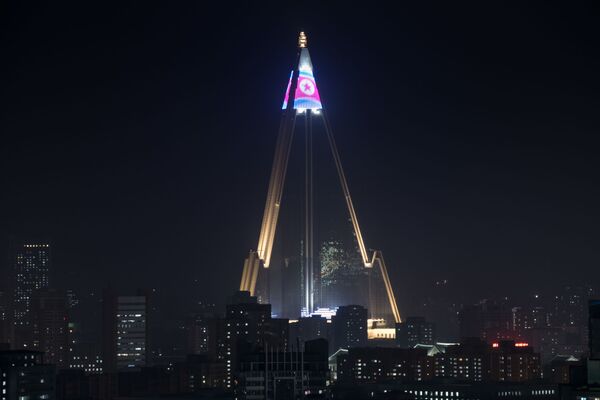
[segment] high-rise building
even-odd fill
[[[459,315],[459,330],[460,338],[481,338],[489,343],[494,341],[503,340],[509,340],[515,338],[515,333],[512,324],[512,311],[504,304],[491,301],[485,300],[477,304],[464,306]]]
[[[215,357],[216,342],[218,322],[218,316],[215,309],[215,304],[199,302],[195,307],[196,309],[188,315],[185,321],[186,345],[185,350],[187,355],[207,355],[211,358]]]
[[[512,308],[512,325],[514,330],[519,338],[522,338],[526,336],[526,331],[533,329],[548,327],[550,324],[549,315],[544,306],[520,306]]]
[[[341,348],[358,347],[362,347],[367,345],[368,335],[367,328],[368,326],[367,309],[359,305],[348,305],[339,307],[335,316],[332,317],[332,323],[333,341],[334,345],[333,350]]]
[[[329,336],[329,324],[327,319],[319,315],[312,315],[314,316],[301,318],[294,324],[294,337],[291,330],[290,333],[292,342],[296,340],[296,338],[303,342],[320,338],[327,339]]]
[[[14,276],[14,295],[13,300],[15,335],[15,344],[17,348],[31,346],[31,339],[29,326],[31,322],[30,314],[31,308],[31,300],[35,291],[49,287],[50,279],[49,277],[51,268],[51,248],[49,243],[45,242],[23,242],[12,245],[11,254],[11,262],[13,266]]]
[[[552,313],[552,326],[580,327],[585,327],[587,323],[588,302],[593,296],[594,292],[592,288],[588,286],[565,286],[554,298],[554,303]]]
[[[216,338],[218,330],[218,319],[213,316],[199,315],[194,315],[186,320],[187,346],[187,354],[205,354],[214,357],[216,348]]]
[[[218,317],[210,313],[202,312],[187,320],[186,326],[188,337],[188,360],[195,360],[186,378],[193,387],[221,387],[225,389],[233,390],[240,381],[240,360],[248,355],[263,352],[267,348],[275,352],[286,352],[289,348],[288,344],[289,332],[289,319],[272,318],[271,304],[260,304],[256,296],[251,296],[248,291],[240,291],[234,293],[228,300],[225,316]],[[196,376],[196,372],[201,373],[201,376]]]
[[[250,296],[250,292],[242,291],[236,293],[230,299],[229,304],[226,305],[226,319],[231,321],[232,325],[236,327],[235,335],[243,335],[245,341],[252,344],[262,345],[263,339],[262,335],[266,327],[267,321],[271,319],[271,304],[260,304],[255,296]]]
[[[53,400],[55,397],[55,366],[50,364],[43,364],[43,353],[39,351],[25,350],[14,350],[10,351],[0,351],[0,400]]]
[[[258,349],[263,349],[267,346],[278,351],[286,351],[288,346],[289,330],[289,320],[283,319],[271,318],[271,304],[259,304],[257,298],[246,291],[238,291],[229,299],[229,303],[226,307],[226,317],[219,322],[217,344],[217,359],[226,362],[226,373],[227,387],[231,389],[239,364],[240,358],[244,353]]]
[[[113,372],[118,370],[135,369],[149,365],[148,324],[149,299],[147,294],[141,291],[134,295],[118,295],[108,289],[104,294],[103,301],[103,352],[102,356],[103,362],[103,371],[108,372]]]
[[[101,354],[96,343],[80,342],[74,347],[70,356],[69,369],[79,369],[88,374],[99,374],[103,372],[103,366]]]
[[[285,351],[281,349],[271,349],[270,347],[245,354],[241,357],[239,374],[241,391],[246,399],[284,399],[309,398],[326,398],[329,380],[328,355],[328,345],[326,339],[318,339],[305,342],[304,351]]]
[[[258,297],[260,303],[274,303],[276,315],[294,319],[318,314],[318,309],[326,308],[333,309],[342,304],[368,305],[371,320],[379,320],[378,329],[387,328],[394,332],[393,324],[401,320],[394,293],[382,252],[370,249],[365,244],[331,128],[318,91],[305,33],[299,35],[297,64],[290,75],[282,107],[282,116],[260,232],[255,250],[250,250],[244,262],[239,289]],[[315,194],[314,189],[315,177],[323,174],[314,174],[313,149],[313,127],[323,127],[330,148],[349,218],[348,230],[352,232],[352,236],[335,234],[337,239],[324,241],[319,252],[319,244],[316,238],[322,235],[321,228],[315,230]],[[289,202],[288,194],[284,197],[284,189],[295,128],[304,124],[306,141],[305,150],[303,222],[302,238],[290,239],[299,244],[291,253],[285,245],[275,247],[278,225],[285,215],[282,210],[293,203],[301,206],[301,202]],[[299,279],[289,291],[289,281],[283,277],[288,276]],[[301,301],[300,309],[293,309],[299,297]],[[327,218],[336,214],[333,207]],[[305,123],[299,124],[294,121],[304,119]],[[285,197],[286,207],[281,206]],[[301,295],[296,297],[298,287]]]
[[[563,287],[554,297],[553,304],[550,308],[551,312],[551,316],[550,320],[553,327],[561,328],[564,333],[564,340],[561,344],[568,348],[561,350],[561,354],[577,354],[581,351],[585,351],[588,347],[588,301],[593,298],[594,291],[589,285],[569,285]]]
[[[56,365],[59,369],[68,367],[69,346],[68,341],[68,331],[67,297],[64,291],[53,289],[41,289],[33,292],[31,300],[31,323],[30,327],[32,335],[32,348],[38,350],[45,352],[45,362]]]
[[[82,341],[81,328],[80,323],[69,322],[68,326],[69,336],[69,369],[78,369],[90,374],[98,374],[103,372],[102,358],[100,348],[100,344],[95,341]]]
[[[600,384],[600,300],[589,300],[588,321],[588,335],[589,357],[587,365],[587,377],[588,385],[596,385]]]
[[[586,350],[585,346],[578,340],[578,329],[571,327],[542,327],[532,329],[525,331],[524,339],[535,349],[539,352],[544,364],[548,363],[557,355],[582,355]]]
[[[9,297],[5,287],[0,289],[0,343],[8,345],[13,341],[13,337],[12,333],[13,331],[11,310]]]
[[[79,304],[79,299],[77,295],[74,290],[70,289],[69,288],[66,292],[68,308],[72,309],[78,306]]]
[[[600,300],[589,300],[588,323],[588,331],[589,357],[591,359],[600,360]]]
[[[396,342],[399,347],[408,348],[412,348],[418,344],[433,345],[435,341],[435,327],[434,323],[426,321],[424,317],[408,317],[403,322],[396,324]]]

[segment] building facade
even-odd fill
[[[339,307],[335,316],[332,317],[332,327],[333,351],[341,348],[362,347],[367,345],[368,335],[367,329],[368,327],[368,316],[367,309],[359,305],[348,305]]]
[[[378,384],[355,385],[351,387],[341,387],[334,393],[334,397],[339,400],[366,398],[374,399],[437,400],[472,400],[476,399],[485,400],[557,400],[565,398],[559,385],[539,382],[533,383],[515,383],[463,382],[440,380],[425,382],[390,382]],[[593,399],[588,397],[587,400]]]
[[[426,349],[381,348],[377,347],[351,347],[346,354],[337,355],[337,382],[344,384],[370,383],[381,382],[392,380],[423,381],[431,380],[434,376],[434,359],[428,356]]]
[[[459,313],[459,334],[461,339],[468,338],[480,338],[490,343],[494,341],[503,340],[511,340],[515,339],[515,333],[513,327],[513,321],[512,310],[504,303],[485,300],[477,304],[465,306]]]
[[[233,389],[236,376],[240,363],[241,357],[246,353],[256,351],[267,346],[284,352],[288,348],[289,330],[289,320],[283,319],[271,318],[271,304],[259,304],[257,298],[246,291],[238,291],[229,299],[229,303],[226,307],[226,314],[224,319],[220,319],[219,323],[216,343],[216,361],[224,361],[226,365],[227,388]]]
[[[32,341],[30,325],[31,323],[31,301],[35,291],[48,288],[50,284],[51,258],[51,248],[49,243],[45,242],[23,242],[11,244],[11,260],[13,267],[14,276],[13,299],[12,303],[15,341],[15,348],[24,348],[31,347]]]
[[[330,379],[328,364],[328,345],[326,339],[317,339],[305,342],[304,351],[284,351],[267,347],[260,351],[245,354],[241,359],[239,372],[240,384],[238,388],[239,397],[250,400],[285,399],[293,399],[306,397],[315,398],[326,398]]]
[[[600,360],[600,300],[589,300],[588,323],[588,333],[589,355],[589,359]]]
[[[431,322],[426,321],[424,317],[408,317],[402,322],[396,324],[396,343],[399,347],[406,348],[412,348],[419,344],[432,345],[435,343],[435,325]]]
[[[114,372],[119,370],[138,369],[149,365],[148,320],[149,308],[149,297],[145,292],[141,291],[134,295],[122,296],[106,290],[103,297],[103,325],[102,352],[103,370],[107,372]]]
[[[43,363],[43,353],[38,351],[26,350],[14,350],[10,351],[0,351],[0,400],[53,400],[55,397],[55,377],[56,373],[55,366]]]
[[[65,292],[58,290],[45,288],[35,291],[32,296],[31,301],[31,322],[30,327],[32,335],[32,349],[43,351],[45,353],[44,358],[46,362],[57,366],[57,368],[64,368],[68,367],[69,361],[69,345],[68,340],[69,336],[67,304],[67,297]]]

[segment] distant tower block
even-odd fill
[[[394,294],[382,253],[378,250],[367,250],[360,228],[357,216],[329,121],[323,107],[307,45],[307,35],[301,31],[298,40],[298,54],[296,66],[290,76],[282,107],[282,115],[259,238],[256,250],[251,250],[244,263],[240,288],[255,295],[259,271],[268,269],[270,265],[286,175],[296,119],[302,116],[305,120],[306,151],[305,186],[305,213],[303,247],[303,264],[302,269],[303,283],[302,304],[303,314],[310,315],[315,311],[315,281],[320,270],[314,267],[313,203],[312,124],[314,118],[322,118],[331,152],[336,168],[349,215],[364,267],[372,271],[377,268],[387,295],[389,306],[389,312],[396,323],[401,321]],[[382,312],[376,303],[376,289],[370,289],[368,302],[371,319],[379,319],[377,314]],[[268,293],[258,297],[262,302],[269,302]]]

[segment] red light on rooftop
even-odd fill
[[[499,343],[498,342],[494,342],[493,344],[492,342],[492,346],[493,348],[497,348],[499,347]]]

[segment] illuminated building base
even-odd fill
[[[382,318],[373,318],[368,320],[368,327],[367,331],[369,340],[382,339],[395,339],[396,335],[396,329],[388,327],[386,321]]]

